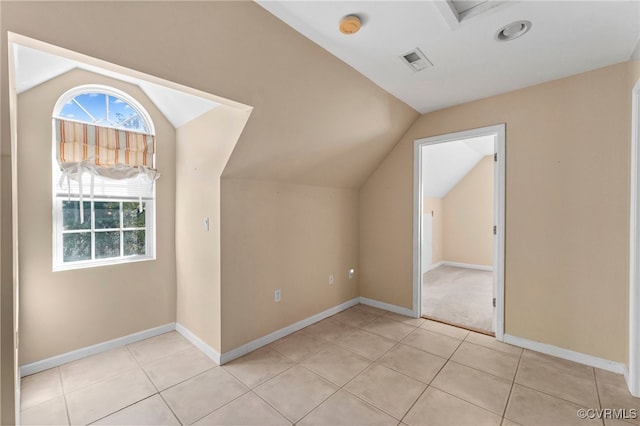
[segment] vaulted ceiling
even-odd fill
[[[494,95],[629,60],[640,38],[640,1],[510,1],[488,0],[388,1],[315,1],[258,0],[259,4],[289,25],[357,70],[387,91],[423,113]],[[506,42],[496,40],[496,32],[505,25],[525,19],[531,23],[531,31],[518,38]],[[402,56],[418,47],[434,66],[415,73],[403,60]],[[338,29],[339,20],[346,15],[358,15],[363,25],[356,34],[343,35]]]

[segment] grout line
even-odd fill
[[[507,409],[511,401],[511,397],[515,383],[520,367],[524,351],[525,350],[521,350],[518,359],[517,365],[511,383],[511,385],[504,409],[503,410],[501,424],[505,422],[504,421]]]
[[[247,391],[246,391],[234,398],[222,405],[212,411],[208,412],[202,416],[192,421],[191,424],[193,424],[216,412],[221,409],[227,406],[235,401],[253,391],[247,387]]]
[[[71,425],[70,416],[67,400],[67,395],[64,388],[64,383],[62,377],[61,371],[59,366],[57,367],[56,367],[60,381],[60,385],[62,390],[62,394],[65,405],[65,409],[67,418],[68,425]]]
[[[601,399],[600,394],[597,377],[595,370],[592,366],[592,370],[594,382],[596,390],[596,394],[598,399],[599,408],[603,408]],[[604,420],[606,416],[601,416],[601,419],[603,426],[607,426]]]
[[[174,417],[178,422],[180,425],[184,425],[175,412],[168,402],[166,400],[162,394],[162,393],[159,392],[158,394],[162,401],[165,405],[170,411]]]
[[[103,416],[90,422],[89,425],[95,424],[95,423],[112,415],[122,411],[130,407],[148,399],[158,394],[156,393],[155,393],[148,396],[134,402],[118,409]]]

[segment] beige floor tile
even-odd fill
[[[463,400],[434,388],[430,386],[421,396],[403,420],[403,422],[411,426],[429,425],[440,426],[450,425],[451,426],[500,426],[502,417]]]
[[[190,424],[212,412],[247,392],[247,388],[222,368],[214,368],[164,391],[161,394],[169,406],[183,424]]]
[[[337,344],[371,360],[375,360],[381,356],[394,346],[394,342],[388,339],[361,329],[353,329],[347,334],[337,340]]]
[[[401,340],[414,330],[416,327],[407,325],[389,318],[385,316],[380,317],[374,321],[363,327],[366,330],[395,341]]]
[[[501,426],[524,426],[520,424],[506,418],[503,418]]]
[[[633,397],[628,390],[626,382],[623,375],[617,374],[599,369],[595,369],[596,379],[602,408],[619,409],[624,409],[628,412],[635,408],[637,415],[635,419],[628,418],[625,421],[636,424],[640,424],[640,398]]]
[[[63,390],[60,378],[60,374],[58,368],[54,368],[21,378],[20,406],[22,410],[28,409],[58,396],[63,396]]]
[[[486,372],[510,381],[513,381],[519,361],[519,355],[495,350],[473,344],[464,341],[451,358],[455,362]]]
[[[156,394],[97,421],[93,425],[180,425],[179,422],[162,399],[160,395]]]
[[[296,366],[254,389],[256,393],[294,423],[303,417],[338,389],[335,385],[329,382],[312,372],[301,366]]]
[[[430,331],[442,334],[461,340],[465,338],[469,333],[469,331],[464,329],[439,322],[430,320],[426,320],[420,327]]]
[[[421,326],[426,320],[422,318],[415,318],[399,314],[392,312],[387,312],[384,316],[385,318],[394,320],[410,326],[417,327]]]
[[[334,345],[329,345],[323,350],[302,362],[302,365],[339,386],[342,386],[370,365],[371,361],[352,352]]]
[[[278,340],[269,346],[284,355],[288,358],[295,362],[299,362],[308,357],[318,352],[322,349],[327,346],[328,343],[324,340],[319,339],[305,333],[297,332]]]
[[[226,426],[231,425],[253,426],[268,425],[272,426],[285,425],[291,425],[291,423],[270,406],[252,392],[248,392],[235,400],[217,410],[195,423],[195,425],[222,425]]]
[[[597,408],[599,404],[593,369],[594,368],[530,351],[525,349],[522,356],[515,382],[520,384],[578,404],[588,408]]]
[[[614,418],[610,419],[604,419],[604,425],[607,426],[631,426],[638,423],[634,423],[634,421],[638,421],[635,419],[631,419],[632,415],[627,414],[626,417],[627,420],[623,420]],[[624,417],[625,415],[623,412],[622,416]]]
[[[447,359],[452,355],[461,342],[462,341],[451,337],[425,330],[421,328],[417,328],[400,342],[402,343]]]
[[[128,348],[131,353],[140,364],[144,364],[183,350],[194,346],[181,335],[175,331],[170,332],[128,345]]]
[[[138,365],[127,349],[123,347],[94,355],[60,366],[60,373],[65,394],[81,388],[104,380],[117,375],[125,371],[138,367]]]
[[[333,342],[342,337],[355,328],[345,323],[329,318],[318,322],[301,330],[304,333]]]
[[[465,340],[471,343],[493,349],[509,353],[520,355],[522,349],[518,347],[498,341],[494,337],[479,333],[473,332],[469,332]]]
[[[353,307],[335,315],[331,317],[331,319],[344,323],[354,327],[362,327],[370,323],[379,317],[379,315],[374,313],[368,312],[364,310]]]
[[[409,376],[426,384],[430,383],[435,376],[446,363],[445,359],[403,344],[398,344],[377,361],[378,363]]]
[[[602,421],[598,419],[594,420],[588,419],[580,419],[577,414],[579,406],[566,401],[520,385],[515,384],[513,388],[509,403],[506,410],[505,417],[518,423],[529,426],[543,426],[556,425],[569,426],[574,425],[579,426],[602,425]]]
[[[368,305],[364,304],[358,304],[354,306],[354,308],[363,310],[380,316],[386,314],[388,311]]]
[[[137,368],[101,382],[87,386],[66,395],[69,415],[72,424],[88,424],[136,402],[148,397],[156,392],[155,388],[141,369]]]
[[[397,425],[397,420],[378,409],[347,392],[343,390],[340,390],[296,424],[301,425],[320,425],[324,426],[329,425],[336,426],[371,425]]]
[[[499,378],[457,363],[449,361],[433,381],[431,386],[448,393],[500,415],[502,414],[506,405],[512,383]]]
[[[69,423],[67,416],[67,412],[64,397],[61,395],[46,400],[46,401],[21,411],[20,418],[22,425],[68,425]]]
[[[375,365],[362,373],[345,386],[346,390],[363,399],[378,408],[398,419],[402,418],[426,387],[425,384],[381,365]]]
[[[155,386],[160,391],[197,375],[209,369],[217,367],[217,364],[195,346],[193,346],[182,351],[171,354],[167,356],[143,365],[144,369]]]
[[[276,351],[268,347],[264,347],[230,362],[222,367],[246,385],[252,388],[266,381],[294,365],[294,363]]]

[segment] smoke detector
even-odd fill
[[[414,71],[417,72],[433,66],[433,65],[419,48],[415,48],[415,49],[404,54],[399,57]]]
[[[360,30],[362,24],[359,15],[349,15],[342,18],[339,25],[339,29],[342,33],[347,35],[354,34]]]

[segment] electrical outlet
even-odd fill
[[[329,284],[332,285],[333,285],[335,281],[334,276],[334,275],[332,272],[329,276]]]
[[[275,302],[280,302],[281,300],[281,289],[276,289],[274,293],[274,298]]]

